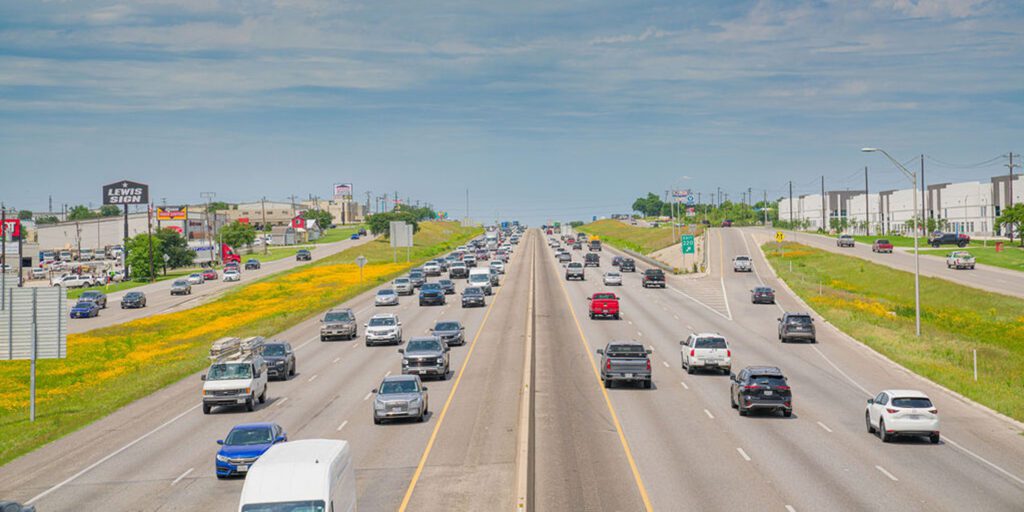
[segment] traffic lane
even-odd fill
[[[591,356],[600,361],[595,351],[611,340],[635,340],[654,350],[651,359],[654,388],[649,390],[627,385],[618,385],[608,391],[632,447],[655,509],[730,510],[783,510],[793,500],[778,491],[764,474],[764,463],[745,460],[745,444],[722,433],[718,418],[722,413],[711,413],[706,406],[699,406],[693,393],[687,391],[680,373],[673,366],[672,335],[651,331],[647,314],[658,315],[658,307],[643,300],[643,294],[657,294],[663,291],[644,291],[632,276],[623,287],[605,287],[595,275],[582,282],[564,282],[572,305],[586,335]],[[590,320],[586,318],[588,296],[599,291],[612,291],[622,296],[623,320]],[[743,482],[744,493],[722,493],[722,482]],[[589,269],[597,275],[610,268]]]
[[[997,293],[1024,298],[1024,273],[985,265],[978,265],[974,270],[966,271],[946,268],[944,258],[927,255],[922,255],[920,262],[922,275],[941,278],[967,286]],[[908,272],[914,272],[915,266],[913,252],[896,249],[892,254],[873,253],[869,244],[856,243],[854,248],[838,248],[833,239],[822,236],[785,231],[787,239],[832,252],[853,256]],[[767,234],[767,230],[751,229],[753,231]],[[958,249],[950,246],[943,246],[951,251]],[[932,249],[926,245],[924,249]]]
[[[853,460],[871,458],[882,461],[881,465],[890,472],[914,475],[913,489],[921,496],[941,496],[945,505],[954,504],[954,509],[981,502],[997,509],[1004,507],[1021,491],[1016,482],[1002,477],[992,480],[992,470],[952,446],[919,446],[925,442],[920,440],[883,446],[875,437],[866,435],[863,417],[864,401],[870,394],[862,384],[884,379],[887,384],[881,384],[874,392],[883,388],[921,387],[907,383],[908,373],[891,365],[879,365],[877,358],[870,360],[860,351],[845,354],[829,353],[850,346],[827,326],[818,325],[819,346],[779,343],[775,338],[775,318],[789,298],[783,294],[780,298],[783,304],[779,308],[753,305],[748,301],[736,300],[737,319],[754,325],[768,327],[769,333],[750,349],[775,348],[773,356],[786,371],[794,385],[799,411],[808,410],[846,439],[843,444],[857,448],[851,455]],[[947,404],[941,397],[926,389],[943,413],[943,432],[963,442],[968,432],[976,431],[977,423],[966,424],[949,408],[960,405],[957,400]],[[727,280],[727,289],[739,299],[750,284],[757,281],[757,274],[738,274]],[[755,328],[758,332],[732,339],[734,349],[764,333],[765,329]],[[799,375],[808,367],[825,374],[817,379]],[[1009,447],[1020,447],[1020,439],[1003,436]],[[732,250],[741,250],[740,240],[734,237]],[[936,466],[953,468],[936,472]],[[988,423],[1001,421],[989,416]],[[833,385],[823,381],[830,376]]]
[[[1015,478],[1024,478],[1024,446],[1021,442],[1019,425],[974,404],[968,402],[923,378],[883,358],[867,347],[849,339],[818,316],[817,327],[818,334],[830,335],[833,343],[820,343],[813,348],[815,354],[827,362],[838,361],[844,373],[855,376],[864,388],[862,392],[865,399],[882,389],[903,388],[920,389],[929,395],[940,409],[943,432],[948,437],[947,442],[972,461],[987,466],[992,463],[1015,476],[1000,475],[1018,484],[1023,484]],[[761,255],[757,252],[755,259],[760,276],[770,285],[780,286]],[[779,295],[781,306],[772,310],[805,311],[805,307],[787,294]],[[998,469],[988,467],[1000,474]],[[774,327],[777,323],[771,318]]]
[[[466,510],[513,509],[517,426],[526,332],[527,303],[530,285],[530,261],[535,248],[531,234],[522,246],[520,257],[514,258],[509,268],[510,276],[502,285],[490,318],[481,331],[469,365],[449,408],[434,445],[408,505],[409,510]],[[444,403],[439,401],[433,406],[439,414]]]
[[[536,510],[640,510],[644,505],[598,382],[595,378],[589,353],[581,344],[578,331],[565,304],[563,292],[555,280],[562,277],[543,258],[553,258],[552,252],[541,250],[537,261],[535,377],[535,484],[534,501]]]
[[[81,436],[90,436],[92,443],[80,443],[72,447],[67,447],[77,451],[89,451],[82,448],[85,447],[101,445],[106,445],[108,449],[115,443],[127,443],[135,436],[145,431],[147,427],[151,428],[155,425],[153,423],[147,424],[137,421],[135,417],[130,416],[126,418],[123,417],[119,418],[125,420],[135,427],[125,432],[123,437],[105,436],[100,436],[90,435],[90,427],[83,430],[68,437]],[[174,403],[187,402],[195,399],[196,390],[198,389],[199,383],[196,375],[185,379],[172,387],[179,391],[170,397],[164,396],[165,400],[160,403]],[[59,464],[57,468],[48,468],[50,471],[44,471],[46,478],[37,478],[32,480],[32,486],[16,487],[20,492],[42,490],[37,488],[39,480],[49,483],[51,478],[56,482],[56,478],[65,478],[64,472],[70,473],[71,470],[65,470],[67,464]],[[309,334],[311,343],[314,338],[318,339],[318,333],[319,325],[316,319],[312,319],[308,322],[304,323],[279,336],[285,339],[295,339],[291,333],[298,332],[299,337]],[[59,456],[45,457],[48,447],[54,445],[49,445],[32,454],[26,456],[40,465],[62,460]],[[368,292],[349,304],[354,308],[364,307],[362,309],[368,308],[372,302],[373,292]],[[99,459],[105,455],[102,451],[98,453],[79,453],[74,460],[94,460]],[[140,403],[144,403],[148,400],[144,399],[131,404],[121,411],[133,410]],[[299,353],[300,372],[304,365],[303,361],[307,359],[300,348]],[[106,427],[116,432],[121,425],[120,423],[112,423]],[[3,470],[9,470],[17,466],[16,462],[7,465]],[[314,360],[319,360],[319,354],[308,354]],[[275,394],[274,390],[275,386],[271,385],[269,389],[271,397]],[[19,471],[15,470],[14,473],[20,475],[26,474],[26,471]],[[163,419],[163,415],[157,414],[152,416]],[[190,439],[185,439],[183,442],[187,445]],[[148,411],[153,407],[148,407],[142,406]],[[162,412],[161,408],[157,407],[157,412]],[[213,435],[223,435],[222,431]],[[424,331],[428,324],[423,324]],[[393,354],[397,361],[398,354]],[[324,344],[323,347],[330,346],[330,344]],[[10,481],[6,477],[3,481]],[[319,347],[315,344],[310,347]],[[23,501],[28,498],[21,498]],[[91,450],[91,452],[96,452],[96,450]],[[299,343],[295,346],[301,346]],[[114,414],[116,415],[122,411]]]
[[[69,323],[69,333],[77,333],[121,323],[157,314],[191,308],[201,304],[205,300],[239,285],[308,263],[295,261],[294,258],[286,258],[262,264],[260,270],[243,270],[241,280],[237,282],[226,282],[222,280],[223,274],[219,269],[217,280],[192,286],[192,295],[170,295],[170,288],[174,280],[167,280],[145,285],[128,290],[113,293],[108,296],[108,308],[102,311],[98,317],[87,319],[75,319]],[[346,240],[317,247],[312,250],[315,261],[344,250],[370,241],[373,237],[365,237],[358,241]],[[146,308],[120,309],[120,302],[124,295],[132,291],[140,291],[146,294],[147,304]],[[77,301],[69,299],[69,308]]]

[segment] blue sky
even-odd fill
[[[660,193],[677,183],[705,193],[720,186],[735,199],[748,187],[779,197],[790,179],[798,193],[814,192],[823,173],[828,188],[856,187],[867,164],[879,189],[903,186],[897,173],[881,157],[858,152],[863,145],[881,146],[902,160],[923,152],[944,163],[974,163],[1024,148],[1024,3],[1017,1],[942,0],[786,1],[557,2],[240,0],[236,1],[39,2],[0,0],[0,200],[20,208],[45,209],[49,194],[56,204],[98,203],[102,184],[125,178],[150,184],[154,201],[197,202],[203,190],[230,201],[330,194],[332,182],[353,182],[357,195],[397,191],[462,216],[469,187],[473,217],[569,220],[626,211],[634,198],[649,191]],[[929,181],[983,179],[1000,172],[998,160],[977,170],[932,165]]]

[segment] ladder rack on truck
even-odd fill
[[[261,356],[265,340],[262,336],[254,336],[245,338],[233,337],[225,337],[217,340],[211,345],[209,359],[214,362],[228,359],[245,358],[260,354]]]

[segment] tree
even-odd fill
[[[996,218],[994,227],[996,231],[1000,231],[1005,226],[1011,230],[1011,242],[1013,241],[1012,234],[1016,233],[1019,235],[1022,228],[1024,228],[1024,203],[1017,203],[1010,207],[1003,209],[999,217]],[[1021,246],[1024,247],[1024,237],[1021,237]]]
[[[67,216],[68,220],[75,221],[92,219],[97,217],[96,213],[92,211],[84,205],[76,205],[69,210]]]
[[[167,260],[166,265],[172,268],[177,268],[191,266],[196,256],[196,252],[188,247],[188,243],[182,235],[173,229],[167,228],[163,228],[156,233],[156,237],[161,241],[162,252],[157,262],[163,266],[163,255],[167,255],[169,259]]]
[[[17,214],[17,218],[20,220],[30,220],[33,218],[33,214],[31,211],[27,210],[20,210]]]
[[[307,210],[302,215],[305,220],[315,220],[322,229],[328,228],[333,222],[333,217],[328,211],[322,210]]]
[[[660,214],[667,204],[662,201],[658,196],[653,193],[649,193],[646,197],[637,198],[632,205],[632,210],[639,212],[644,216],[649,217],[657,216]]]
[[[413,225],[413,230],[415,234],[419,229],[419,220],[412,212],[402,211],[397,212],[387,212],[370,215],[367,219],[367,223],[371,233],[375,235],[388,237],[390,222],[395,221],[402,221]]]
[[[581,226],[585,224],[584,223],[583,221],[577,221],[572,221],[568,224],[573,228],[576,228]]]
[[[235,221],[220,228],[218,235],[220,241],[234,247],[250,246],[254,241],[256,236],[256,230],[252,225]]]
[[[36,224],[38,225],[55,224],[59,222],[59,219],[55,216],[44,216],[35,219]]]
[[[116,205],[102,205],[99,211],[99,215],[103,217],[109,217],[121,215],[123,213],[122,208]]]
[[[128,251],[127,262],[131,279],[138,281],[145,281],[151,279],[150,270],[150,235],[146,234],[139,234],[134,237],[129,239],[127,246]],[[156,236],[152,236],[152,260],[154,273],[162,264],[162,241]]]
[[[227,210],[231,207],[228,203],[221,201],[214,201],[209,204],[207,210],[209,213],[213,213],[217,211]]]

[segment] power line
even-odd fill
[[[1005,158],[1005,155],[999,155],[988,160],[971,164],[955,164],[942,161],[929,155],[925,155],[925,158],[939,166],[954,169],[977,169],[987,167],[991,167],[996,165],[1000,165],[998,162]]]

